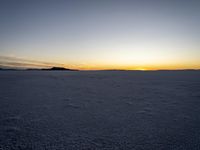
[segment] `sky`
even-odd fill
[[[200,0],[0,0],[0,67],[5,67],[40,68],[52,66],[61,66],[69,68],[88,70],[109,69],[151,70],[164,69],[200,69]]]

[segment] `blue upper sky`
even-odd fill
[[[20,66],[28,66],[32,60],[31,64],[33,67],[34,61],[47,62],[62,64],[67,67],[86,69],[171,69],[194,68],[200,68],[200,2],[199,0],[0,0],[0,56],[0,65],[19,65],[19,63],[10,63],[10,61],[20,61]],[[9,62],[4,56],[9,57]]]

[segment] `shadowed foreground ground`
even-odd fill
[[[52,150],[149,150],[200,150],[200,72],[196,71],[164,71],[160,72],[120,71],[102,71],[80,72],[56,71],[52,72],[48,71],[0,71],[0,150],[41,150],[45,149]]]

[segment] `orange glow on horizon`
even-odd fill
[[[121,60],[116,58],[110,59],[98,59],[100,60],[94,59],[89,61],[89,59],[87,60],[66,61],[66,59],[65,58],[61,59],[54,59],[48,58],[44,59],[38,58],[37,59],[25,58],[11,57],[1,56],[0,58],[3,63],[2,64],[8,67],[17,68],[42,68],[59,67],[63,67],[71,69],[86,70],[139,70],[143,71],[154,70],[174,70],[195,69],[200,69],[200,61],[196,60],[192,61],[187,60],[187,62],[182,60],[172,59],[161,60],[151,59],[150,60],[146,59],[138,58],[138,60],[124,59],[129,57],[122,58],[120,56]],[[40,60],[45,60],[43,61]]]
[[[64,65],[65,68],[69,68],[81,70],[139,70],[143,71],[156,70],[176,70],[193,69],[200,69],[200,64],[199,66],[185,65],[177,65],[173,64],[175,65],[159,65],[143,66],[139,66],[129,65],[125,66],[115,65],[85,65],[81,66],[69,65]]]

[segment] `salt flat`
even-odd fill
[[[52,150],[149,150],[200,150],[200,71],[150,71],[148,72],[138,71],[49,71],[0,71],[0,150],[41,150],[45,149]]]

